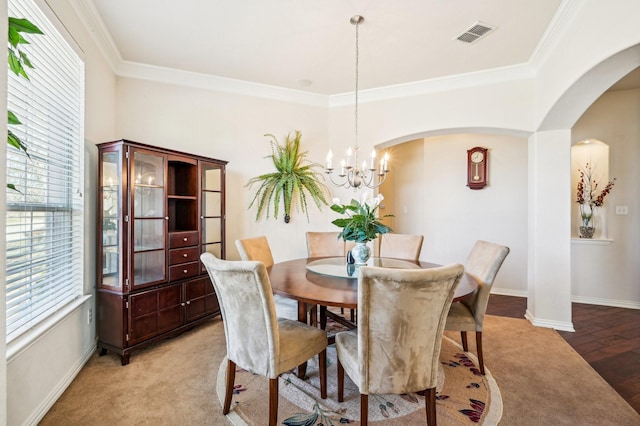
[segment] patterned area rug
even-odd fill
[[[502,401],[499,389],[489,370],[485,365],[486,375],[482,376],[478,371],[476,358],[472,354],[463,352],[461,346],[445,336],[443,340],[437,390],[437,420],[439,425],[497,425],[502,415]],[[345,375],[344,403],[337,402],[337,377],[335,347],[329,346],[327,351],[328,367],[327,373],[328,391],[327,399],[323,400],[319,397],[319,384],[317,357],[309,361],[305,380],[298,379],[294,371],[283,374],[280,378],[279,388],[280,392],[278,422],[284,425],[318,425],[359,424],[359,393],[356,385]],[[226,417],[235,425],[265,425],[268,413],[268,380],[238,368],[236,373],[234,394],[231,413]],[[426,424],[424,397],[416,394],[400,395],[369,395],[369,422],[388,425]],[[221,405],[224,398],[225,379],[227,362],[225,358],[220,366],[217,379],[217,392]]]

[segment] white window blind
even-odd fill
[[[19,192],[7,189],[6,224],[6,295],[7,341],[12,340],[53,314],[83,293],[83,201],[81,191],[83,187],[83,132],[84,64],[76,53],[32,0],[8,0],[9,17],[28,19],[42,30],[44,35],[22,34],[31,43],[24,48],[35,69],[26,69],[29,81],[10,72],[8,80],[8,107],[23,124],[9,127],[27,146],[29,155],[12,147],[7,147],[7,183],[14,184]]]

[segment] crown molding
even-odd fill
[[[454,90],[503,83],[507,81],[525,80],[535,78],[535,70],[527,63],[516,65],[442,77],[426,80],[358,91],[359,103],[373,102],[386,100]],[[330,96],[329,107],[343,106],[355,103],[353,92]]]
[[[116,70],[118,76],[159,82],[202,89],[269,99],[280,101],[302,104],[310,106],[329,107],[329,97],[325,95],[246,81],[199,73],[126,61],[122,61]]]
[[[69,2],[77,14],[93,40],[113,71],[116,72],[117,67],[122,61],[122,57],[96,8],[92,0],[87,1],[81,0],[69,0]]]
[[[585,6],[587,0],[563,0],[553,17],[551,22],[533,52],[529,60],[529,64],[536,70],[540,68],[548,58],[555,47],[570,27],[570,24],[575,20],[578,15],[580,10]]]

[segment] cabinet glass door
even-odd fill
[[[223,178],[224,180],[223,167],[214,163],[201,162],[201,193],[202,245],[203,252],[208,252],[219,258],[225,258],[223,241],[224,241],[223,229],[224,213],[224,202],[222,189],[224,186]],[[201,270],[205,270],[204,265]]]
[[[133,276],[132,287],[134,288],[167,280],[166,254],[167,226],[165,177],[166,163],[166,156],[133,149],[133,159],[131,171],[133,208]]]
[[[104,287],[119,288],[121,284],[122,266],[123,257],[121,255],[122,227],[122,189],[121,150],[105,151],[101,156],[102,180],[100,184],[102,213],[101,234],[101,280],[99,284]]]

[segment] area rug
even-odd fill
[[[477,367],[477,360],[472,354],[463,352],[461,346],[444,336],[440,360],[441,364],[438,377],[436,410],[438,425],[497,425],[502,415],[502,400],[498,386],[489,369],[485,365],[486,375],[482,377]],[[305,380],[299,379],[293,370],[280,376],[279,388],[280,392],[279,403],[278,423],[284,425],[318,425],[359,424],[359,393],[356,385],[345,375],[344,403],[337,402],[337,384],[336,357],[334,345],[327,348],[327,374],[328,392],[327,399],[323,400],[319,397],[319,383],[317,357],[309,361]],[[226,417],[235,425],[263,425],[268,414],[268,379],[237,368],[231,413]],[[417,394],[400,395],[369,395],[369,421],[376,424],[393,425],[424,424],[426,420],[424,397]],[[224,397],[227,358],[220,365],[217,377],[217,393],[221,405]]]

